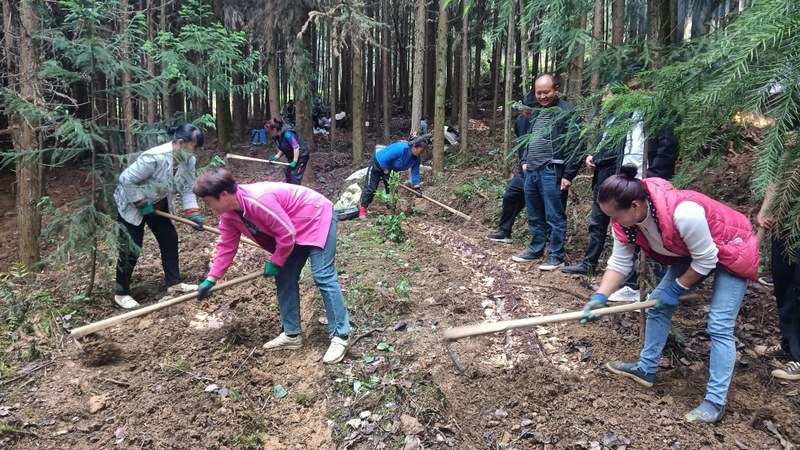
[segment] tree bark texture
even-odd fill
[[[426,28],[425,23],[427,15],[426,0],[417,0],[417,7],[414,34],[414,53],[413,76],[412,110],[411,119],[411,135],[419,132],[420,121],[422,116],[423,102],[422,91],[424,83],[423,80],[423,72],[425,55],[426,35]]]
[[[603,51],[604,29],[604,0],[595,0],[592,34],[594,41],[594,47],[593,58],[598,58]],[[590,84],[590,92],[596,92],[600,85],[600,72],[597,67],[592,73]]]
[[[462,0],[461,42],[460,73],[461,80],[460,85],[460,106],[459,125],[461,153],[465,156],[468,152],[468,130],[469,126],[468,107],[469,67],[469,58],[470,50],[469,46],[468,7],[468,0]]]
[[[436,85],[435,96],[434,129],[433,162],[432,164],[434,173],[439,174],[443,173],[444,167],[444,143],[445,139],[443,131],[445,126],[445,101],[447,81],[446,79],[447,63],[446,59],[447,53],[447,2],[444,0],[439,0],[439,6],[438,29],[436,39]]]
[[[354,37],[352,48],[352,97],[351,101],[352,105],[352,163],[361,163],[363,159],[364,150],[364,116],[363,87],[363,69],[362,62],[363,42],[360,37]]]
[[[515,52],[515,32],[516,28],[515,21],[512,20],[515,15],[514,11],[516,2],[511,5],[511,16],[508,21],[506,36],[506,55],[505,76],[504,99],[503,111],[504,113],[503,154],[508,155],[511,149],[512,139],[511,109],[510,105],[512,101],[513,97],[514,76],[515,70],[513,63]]]
[[[382,85],[383,119],[383,140],[388,143],[390,139],[390,122],[391,106],[392,102],[390,96],[390,85],[391,81],[390,70],[390,54],[389,50],[391,45],[390,41],[389,16],[390,10],[388,0],[382,0],[382,6],[384,17],[384,23],[382,35],[382,77],[381,81]]]
[[[280,114],[281,108],[280,103],[279,80],[277,60],[277,36],[274,34],[278,31],[273,29],[271,34],[268,31],[266,42],[266,59],[268,83],[269,111],[269,118],[276,118],[280,119]]]

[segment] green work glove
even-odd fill
[[[268,261],[265,266],[264,271],[265,278],[266,277],[272,277],[276,276],[279,272],[280,268],[281,267],[274,264],[270,261]]]
[[[154,213],[155,211],[153,204],[149,201],[145,201],[145,202],[138,204],[137,206],[142,214],[142,215],[146,216]]]
[[[297,161],[292,161],[289,163],[289,167],[291,168],[295,168],[297,165]]]
[[[277,155],[273,155],[270,159],[270,161],[278,161],[278,159],[279,159]]]
[[[187,218],[196,224],[194,227],[196,230],[201,231],[203,230],[204,220],[198,209],[193,208],[186,211]]]
[[[606,306],[608,298],[606,295],[598,292],[592,294],[590,299],[586,304],[583,309],[583,317],[580,321],[581,324],[586,324],[587,322],[595,320],[599,318],[598,314],[592,312],[592,310],[602,308]]]
[[[197,298],[202,300],[211,296],[210,290],[215,286],[216,282],[209,279],[205,279],[198,287],[197,292]]]

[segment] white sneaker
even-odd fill
[[[198,285],[193,284],[179,283],[174,285],[167,288],[167,292],[176,292],[187,293],[197,291]]]
[[[127,309],[137,309],[141,305],[136,301],[129,295],[115,295],[114,298],[115,303],[122,308]]]
[[[263,349],[270,351],[282,350],[287,349],[291,350],[298,349],[302,347],[302,336],[290,337],[282,332],[279,336],[269,341],[263,345]]]
[[[639,290],[633,289],[628,286],[624,286],[624,287],[618,290],[609,296],[608,301],[617,302],[634,302],[639,301],[640,295]]]
[[[338,337],[334,337],[332,340],[330,345],[323,358],[323,363],[328,364],[335,364],[343,360],[348,348],[349,340],[344,340]]]

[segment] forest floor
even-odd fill
[[[707,287],[678,310],[656,385],[648,390],[603,368],[608,360],[636,360],[640,349],[638,312],[609,317],[592,324],[564,323],[457,341],[452,347],[466,368],[460,374],[441,342],[442,331],[453,326],[574,311],[582,307],[598,278],[539,272],[535,266],[514,264],[509,257],[524,250],[527,232],[524,221],[518,221],[511,246],[484,239],[496,222],[504,183],[502,156],[488,150],[498,143],[477,120],[470,132],[476,157],[448,167],[445,178],[427,183],[426,194],[474,216],[468,223],[419,199],[404,196],[406,243],[387,243],[375,219],[383,210],[378,200],[367,221],[340,221],[337,266],[352,320],[354,343],[342,364],[325,367],[320,360],[328,344],[320,296],[306,271],[300,283],[305,346],[296,352],[264,353],[260,346],[280,332],[274,282],[262,279],[221,292],[204,302],[190,301],[100,332],[94,351],[81,351],[65,330],[123,312],[111,306],[113,267],[103,267],[95,301],[84,302],[60,282],[87,278],[75,269],[80,261],[49,265],[31,285],[10,263],[16,259],[13,173],[0,173],[0,270],[5,274],[0,285],[4,309],[12,298],[42,298],[47,307],[23,312],[28,322],[34,322],[33,332],[12,334],[12,312],[5,311],[0,362],[0,447],[21,449],[112,448],[181,449],[406,449],[429,448],[480,449],[599,449],[603,448],[736,449],[789,448],[800,439],[798,385],[771,378],[776,362],[757,358],[753,345],[775,342],[778,332],[774,300],[768,288],[749,287],[736,325],[738,355],[725,418],[716,425],[686,424],[681,417],[702,401],[708,374]],[[753,152],[732,153],[696,186],[752,215],[755,209],[748,185]],[[305,183],[335,201],[347,175],[361,167],[349,164],[348,135],[334,151],[321,139],[312,160],[315,179]],[[190,283],[203,279],[214,251],[214,236],[179,225],[181,269]],[[134,277],[134,297],[147,306],[165,297],[158,249],[149,232]],[[586,242],[586,215],[590,206],[589,177],[576,180],[569,210],[568,262],[579,261]],[[80,166],[47,171],[48,192],[56,206],[86,191]],[[242,246],[227,279],[260,269],[268,255],[263,250]],[[235,162],[230,168],[241,182],[282,179],[279,169]],[[236,152],[263,157],[266,149],[240,146]],[[215,149],[211,145],[200,154],[200,165],[210,159]],[[407,126],[398,119],[392,128],[397,139]],[[368,134],[368,148],[374,148],[378,138]],[[217,221],[207,210],[207,224]]]

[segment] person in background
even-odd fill
[[[532,112],[522,165],[525,176],[525,197],[531,240],[528,250],[511,258],[516,262],[525,263],[538,260],[544,256],[544,248],[548,240],[546,230],[549,225],[549,255],[539,266],[539,270],[550,271],[563,267],[567,223],[566,212],[566,198],[570,186],[580,167],[583,143],[580,137],[580,118],[572,104],[559,97],[560,84],[555,76],[546,73],[535,80],[535,92],[539,107]]]
[[[285,171],[285,177],[286,183],[300,185],[309,159],[309,149],[303,140],[291,125],[285,124],[278,119],[274,118],[265,124],[267,135],[275,144],[277,148],[277,153],[270,159],[275,162],[285,155],[289,163]]]
[[[616,122],[622,120],[632,122],[632,128],[624,137],[615,143],[609,141],[607,131],[603,135],[594,154],[586,156],[586,165],[594,170],[592,185],[593,203],[589,218],[589,240],[583,259],[580,263],[562,268],[563,273],[574,274],[592,274],[596,268],[605,245],[606,237],[610,219],[602,210],[597,200],[597,192],[604,181],[617,173],[623,164],[634,163],[638,168],[637,177],[641,178],[642,165],[645,143],[643,117],[638,112],[622,117],[610,116],[605,127],[610,127]],[[669,180],[674,176],[678,153],[678,144],[671,126],[666,124],[647,140],[648,147],[647,162],[647,178],[656,177]],[[609,297],[609,301],[639,301],[639,287],[637,273],[635,268],[626,278],[622,288],[616,291]],[[662,277],[664,273],[656,273],[658,278]],[[610,99],[610,93],[605,99]]]
[[[296,111],[296,107],[294,102],[293,99],[289,99],[287,102],[285,107],[286,111],[286,116],[287,122],[291,124],[295,124]]]
[[[612,372],[632,379],[643,386],[651,387],[655,381],[661,355],[670,331],[673,312],[679,305],[681,296],[692,291],[713,274],[714,278],[709,308],[707,330],[711,342],[709,375],[704,402],[684,416],[687,422],[716,422],[724,416],[726,400],[736,360],[734,332],[736,319],[749,280],[756,280],[758,264],[758,242],[751,223],[743,214],[698,192],[674,188],[668,181],[658,178],[637,179],[638,168],[634,163],[621,166],[620,174],[612,176],[601,185],[598,194],[598,201],[604,213],[612,219],[614,234],[614,247],[599,287],[584,307],[582,323],[598,318],[592,310],[605,307],[610,296],[633,267],[636,246],[658,262],[670,267],[650,297],[657,302],[647,313],[644,347],[637,362],[610,361],[606,366]]]
[[[422,116],[420,123],[419,131],[420,135],[424,135],[428,134],[429,130],[428,120],[426,116]]]
[[[134,162],[119,175],[119,184],[114,193],[118,214],[118,220],[121,225],[119,255],[116,270],[116,293],[113,299],[117,305],[126,309],[139,308],[139,304],[130,294],[131,279],[143,242],[145,224],[152,231],[159,245],[167,292],[191,292],[198,286],[181,282],[179,267],[178,238],[176,230],[171,220],[155,214],[156,210],[175,214],[174,193],[179,193],[185,215],[202,229],[203,219],[191,188],[195,175],[195,153],[204,143],[204,135],[196,126],[187,123],[177,127],[168,127],[167,132],[171,137],[171,141],[152,148],[140,154]]]
[[[198,289],[198,299],[207,298],[218,280],[224,277],[237,252],[242,234],[247,236],[273,255],[264,267],[264,276],[275,279],[281,320],[281,333],[262,347],[268,351],[299,349],[302,345],[299,285],[301,272],[307,260],[311,260],[311,276],[320,291],[328,323],[328,332],[331,343],[323,358],[325,364],[339,363],[345,356],[349,343],[350,324],[335,265],[337,219],[333,214],[333,204],[322,195],[306,187],[283,183],[263,182],[239,186],[226,169],[217,168],[200,175],[194,183],[193,192],[220,215],[219,224],[220,238],[217,244],[217,252],[207,276]]]
[[[373,158],[365,176],[364,189],[361,196],[359,214],[359,219],[366,220],[367,209],[372,202],[379,183],[383,181],[387,195],[389,191],[388,177],[390,172],[398,172],[410,169],[411,175],[411,183],[418,196],[422,195],[419,173],[421,159],[421,155],[427,147],[429,136],[424,135],[413,138],[409,141],[399,141],[391,144],[377,152]]]
[[[527,94],[519,106],[521,112],[517,117],[514,126],[514,133],[518,140],[516,145],[517,151],[518,163],[507,186],[503,196],[502,203],[501,215],[497,230],[487,236],[489,240],[506,243],[512,243],[511,235],[514,223],[520,212],[525,208],[524,175],[522,168],[522,159],[525,148],[523,143],[519,142],[519,138],[527,133],[532,110],[536,105],[535,96]]]
[[[788,359],[784,366],[772,371],[772,376],[781,379],[795,381],[800,380],[800,303],[800,265],[797,261],[790,258],[790,248],[785,240],[777,236],[771,236],[771,249],[772,253],[771,264],[772,279],[777,306],[780,332],[780,343],[772,346],[760,345],[756,346],[755,350],[759,355],[771,358],[783,358]],[[773,183],[768,188],[757,218],[757,224],[766,231],[770,230],[774,223],[771,206],[775,193],[775,187]],[[795,255],[800,255],[800,247],[794,249]]]

